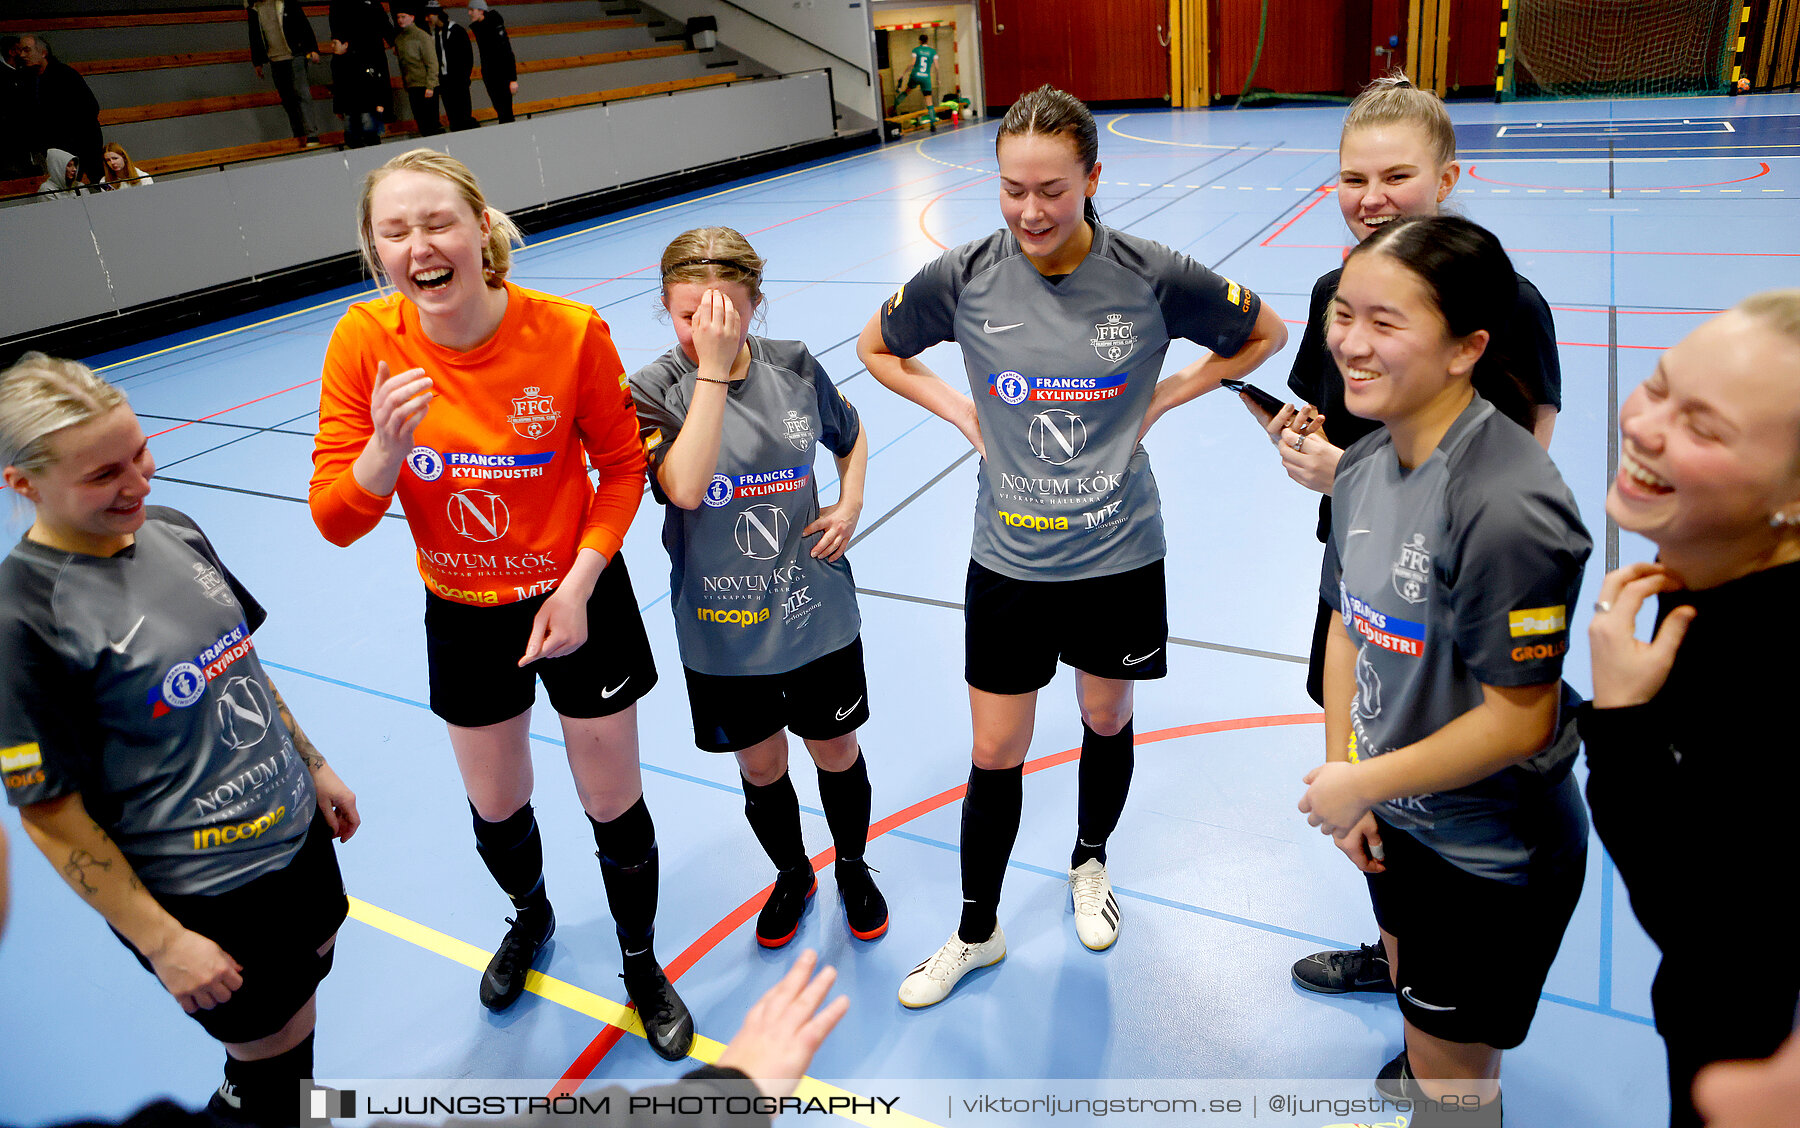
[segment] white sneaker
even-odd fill
[[[915,968],[901,984],[898,996],[901,1003],[908,1008],[921,1008],[941,1002],[968,972],[1000,962],[1006,955],[1005,939],[1000,927],[996,926],[992,936],[977,945],[965,942],[954,932],[946,943],[934,954]]]
[[[1070,872],[1070,884],[1078,938],[1089,950],[1102,951],[1113,945],[1118,937],[1120,910],[1112,889],[1105,864],[1097,859],[1091,859]]]

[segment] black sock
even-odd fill
[[[1093,858],[1106,863],[1106,840],[1116,827],[1126,800],[1134,767],[1133,724],[1128,720],[1123,728],[1114,736],[1100,736],[1084,723],[1082,749],[1078,772],[1078,839],[1071,856],[1072,870]]]
[[[871,806],[871,789],[865,760],[859,748],[854,763],[840,772],[831,772],[821,769],[818,774],[820,792],[838,861],[861,859],[867,843]]]
[[[227,1106],[221,1110],[231,1119],[246,1121],[269,1128],[293,1128],[300,1120],[300,1081],[312,1079],[314,1036],[310,1032],[301,1042],[282,1054],[255,1061],[244,1061],[228,1056],[224,1068],[224,1082],[213,1100]],[[235,1098],[238,1103],[232,1108],[229,1098]]]
[[[798,800],[789,775],[784,772],[778,779],[767,785],[756,785],[740,775],[745,797],[745,814],[754,834],[777,869],[789,870],[808,863],[801,830]]]
[[[633,806],[615,819],[603,823],[590,819],[609,904],[628,972],[654,963],[653,940],[659,877],[659,864],[654,825],[642,796]]]
[[[478,852],[495,880],[512,901],[520,919],[531,920],[547,916],[549,905],[544,886],[542,844],[532,805],[528,802],[515,813],[497,822],[485,821],[470,803]]]
[[[1022,809],[1022,766],[992,770],[972,767],[963,808],[961,831],[961,867],[964,902],[957,934],[967,943],[979,943],[991,937],[997,925],[997,911],[1007,863],[1018,832]]]

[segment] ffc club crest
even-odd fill
[[[789,409],[783,421],[787,438],[791,445],[802,452],[810,450],[815,442],[810,417],[800,416],[797,410]]]
[[[555,410],[553,397],[540,394],[539,387],[529,386],[523,389],[523,395],[512,400],[513,412],[508,419],[515,432],[527,439],[539,439],[551,434],[560,418],[560,413]]]
[[[1425,602],[1431,570],[1431,555],[1424,545],[1423,534],[1415,533],[1409,542],[1402,545],[1392,571],[1392,585],[1397,594],[1411,604],[1417,604]]]
[[[1137,342],[1134,332],[1134,323],[1122,320],[1123,314],[1108,313],[1105,322],[1094,325],[1095,335],[1090,341],[1100,359],[1109,363],[1122,362],[1130,356]]]
[[[212,601],[226,607],[233,606],[235,598],[219,571],[210,565],[202,562],[196,562],[192,565],[195,581]]]

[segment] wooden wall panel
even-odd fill
[[[983,0],[983,41],[985,96],[990,107],[1008,106],[1022,94],[1045,83],[1061,87],[1090,102],[1164,100],[1169,94],[1169,49],[1158,40],[1158,25],[1167,37],[1168,0],[1003,0]]]
[[[1457,0],[1452,6],[1446,84],[1451,94],[1476,95],[1493,95],[1502,0]]]
[[[1074,82],[1071,88],[1089,102],[1164,99],[1169,95],[1169,48],[1161,42],[1169,36],[1167,0],[1072,0],[1066,5],[1071,17],[1070,34]]]
[[[1346,86],[1347,31],[1344,10],[1345,3],[1367,5],[1368,0],[1269,0],[1268,22],[1263,49],[1254,84],[1262,88],[1289,92],[1338,93]],[[1263,0],[1215,0],[1213,30],[1216,97],[1235,97],[1242,89],[1255,55]]]

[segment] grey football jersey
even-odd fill
[[[1417,742],[1481,703],[1484,685],[1511,687],[1557,682],[1568,645],[1569,620],[1592,544],[1569,490],[1536,440],[1477,396],[1422,465],[1403,470],[1385,428],[1355,442],[1338,467],[1320,595],[1342,615],[1357,652],[1352,717],[1352,759],[1367,759]],[[1460,789],[1383,803],[1376,810],[1387,822],[1410,832],[1454,864],[1480,876],[1521,884],[1535,850],[1563,851],[1586,833],[1585,815],[1568,770],[1578,747],[1566,685],[1558,736],[1537,756]]]
[[[883,306],[882,329],[887,348],[909,358],[942,341],[956,341],[961,348],[986,450],[978,487],[972,554],[981,565],[1012,578],[1070,580],[1121,573],[1164,558],[1165,545],[1158,489],[1138,437],[1172,337],[1188,338],[1220,355],[1234,355],[1249,336],[1261,305],[1256,295],[1162,245],[1095,224],[1092,249],[1073,273],[1053,280],[1038,273],[1007,230],[956,248],[928,264]]]
[[[317,808],[314,785],[281,720],[250,637],[266,615],[223,566],[205,536],[183,513],[151,506],[132,547],[110,558],[70,554],[23,539],[0,564],[0,664],[9,672],[0,683],[0,756],[8,800],[19,807],[77,792],[153,894],[219,893],[285,866],[298,850]]]
[[[847,556],[831,563],[809,555],[819,536],[801,535],[820,513],[812,466],[819,445],[841,458],[851,453],[859,432],[860,418],[802,343],[750,337],[750,366],[745,378],[729,387],[716,472],[701,505],[690,511],[667,504],[662,540],[671,558],[672,607],[683,665],[701,673],[726,676],[783,674],[851,644],[861,630],[853,579]],[[677,348],[630,377],[657,498],[665,502],[655,475],[683,424],[694,392],[698,368]]]

